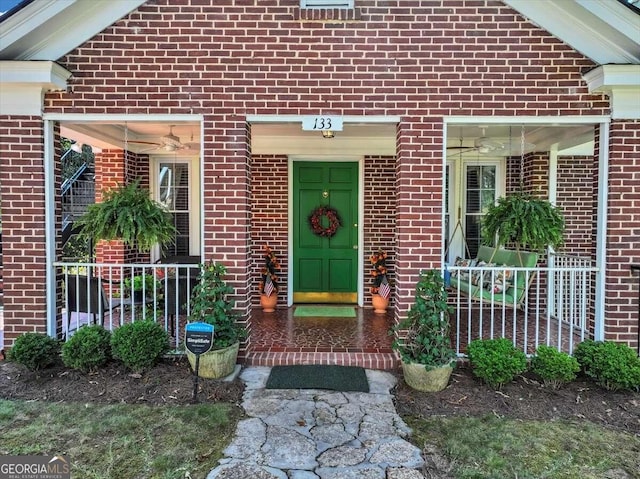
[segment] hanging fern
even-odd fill
[[[125,244],[135,248],[142,252],[148,252],[155,244],[165,245],[174,241],[176,231],[171,216],[162,205],[152,200],[148,190],[140,187],[140,179],[134,182],[105,192],[103,196],[103,201],[89,206],[87,212],[75,222],[80,228],[80,235],[96,242],[100,240],[122,240]]]
[[[563,216],[559,209],[546,200],[539,199],[525,193],[518,193],[499,198],[496,205],[491,206],[483,219],[482,233],[485,244],[492,245],[497,241],[496,247],[514,242],[516,249],[524,248],[533,251],[543,251],[548,245],[556,248],[562,245],[565,225]]]

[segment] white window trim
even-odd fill
[[[150,187],[152,198],[157,202],[159,198],[159,193],[158,170],[160,163],[179,163],[188,165],[189,183],[189,231],[190,235],[189,251],[189,255],[201,255],[201,248],[200,213],[201,209],[200,200],[200,187],[199,162],[197,157],[170,157],[163,155],[161,156],[150,156]],[[160,248],[157,246],[151,250],[151,260],[154,262],[160,259]]]
[[[457,256],[464,257],[466,253],[464,244],[463,237],[459,230],[455,232],[455,237],[452,236],[458,220],[458,208],[460,208],[462,227],[464,229],[464,219],[466,212],[466,194],[463,194],[466,190],[464,174],[467,166],[496,166],[496,200],[500,197],[505,195],[506,189],[506,162],[504,158],[483,158],[479,159],[459,159],[453,158],[446,161],[450,173],[449,184],[449,237],[450,245],[444,245],[449,248],[445,260],[448,264],[453,264]]]

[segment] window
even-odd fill
[[[300,0],[300,7],[304,9],[332,9],[336,8],[341,9],[354,9],[354,0]]]
[[[503,160],[485,160],[479,161],[463,160],[461,161],[451,161],[447,163],[445,183],[445,228],[444,235],[448,252],[446,261],[452,264],[457,256],[468,258],[475,258],[481,242],[482,219],[490,205],[494,204],[498,197],[502,195],[504,190]]]
[[[154,192],[155,199],[166,207],[168,212],[172,215],[174,224],[177,230],[174,243],[170,245],[163,251],[156,251],[156,259],[169,256],[199,255],[199,224],[198,187],[195,174],[196,162],[188,160],[167,160],[160,158],[154,162],[155,187]]]

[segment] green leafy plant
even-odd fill
[[[144,291],[148,294],[152,294],[157,285],[156,280],[152,274],[146,274],[142,275],[136,275],[131,278],[127,277],[124,280],[125,291]]]
[[[536,355],[532,358],[531,365],[531,371],[538,375],[543,379],[544,383],[556,389],[569,382],[575,380],[576,374],[580,369],[578,362],[575,358],[550,346],[542,345],[537,348]]]
[[[214,332],[213,349],[222,349],[234,344],[246,335],[246,329],[237,323],[237,316],[234,312],[234,301],[228,297],[234,290],[225,282],[226,269],[224,265],[211,261],[202,265],[198,281],[192,293],[190,320],[208,323],[214,325]]]
[[[169,348],[169,338],[167,333],[160,324],[154,322],[149,320],[143,320],[126,324],[114,330],[111,339],[111,349],[112,355],[115,359],[119,359],[128,368],[136,372],[140,372],[153,366]]]
[[[76,222],[80,229],[80,234],[96,242],[100,240],[113,240],[118,239],[142,252],[148,252],[155,244],[165,245],[171,243],[174,239],[176,231],[171,216],[161,204],[151,199],[149,191],[141,187],[139,179],[129,185],[120,185],[118,188],[106,191],[103,195],[103,201],[89,206],[87,212]]]
[[[587,371],[591,369],[594,363],[594,359],[597,351],[602,343],[601,341],[597,342],[590,339],[588,339],[578,344],[574,351],[574,356],[578,362],[583,373],[587,375]]]
[[[86,372],[92,371],[101,366],[107,363],[111,356],[111,333],[103,328],[100,324],[81,327],[62,347],[62,360],[66,366]]]
[[[45,368],[54,363],[59,356],[60,350],[60,345],[59,341],[44,334],[40,333],[25,333],[14,341],[13,347],[10,349],[8,358],[13,361],[23,365],[30,370],[35,371]]]
[[[540,199],[526,193],[521,192],[499,198],[495,205],[490,206],[482,221],[482,234],[485,244],[491,245],[497,242],[497,246],[514,243],[517,250],[526,249],[533,251],[543,251],[547,246],[559,247],[563,242],[565,224],[563,216],[559,209],[546,200]]]
[[[608,390],[617,390],[621,389],[640,390],[640,359],[628,345],[611,341],[593,341],[589,340],[577,345],[575,355],[584,373],[595,381],[599,385]]]
[[[425,365],[427,370],[439,367],[454,365],[456,356],[451,346],[449,319],[450,307],[447,303],[447,294],[441,274],[436,270],[421,271],[415,291],[415,301],[408,313],[407,318],[391,328],[390,334],[398,335],[396,339],[392,342],[392,348],[399,353],[404,363],[417,363]]]
[[[512,342],[504,338],[498,339],[478,339],[470,342],[467,348],[467,352],[474,375],[481,379],[492,388],[498,390],[505,384],[512,381],[519,374],[527,370],[527,362],[526,355],[515,347]]]

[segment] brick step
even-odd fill
[[[244,364],[256,366],[266,366],[308,364],[341,365],[344,366],[359,366],[367,369],[386,370],[397,370],[400,365],[400,360],[394,352],[384,353],[352,352],[281,352],[259,351],[249,351],[244,358]]]

